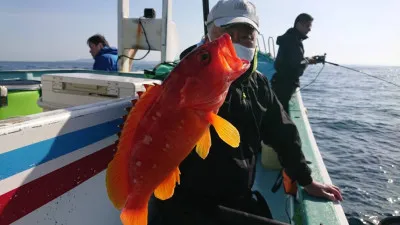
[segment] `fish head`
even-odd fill
[[[232,82],[238,78],[248,70],[250,66],[250,62],[237,56],[233,43],[229,34],[223,34],[223,35],[211,42],[207,42],[194,50],[185,57],[182,60],[179,66],[184,71],[186,83],[181,92],[186,103],[193,103],[189,105],[201,105],[210,108],[221,105]]]
[[[237,56],[233,43],[229,34],[224,34],[212,42],[207,42],[192,52],[189,56],[187,60],[192,62],[192,60],[198,62],[192,64],[195,71],[199,71],[195,75],[201,79],[207,80],[208,84],[219,84],[225,82],[232,82],[245,73],[250,66],[250,64],[247,60],[241,59]]]

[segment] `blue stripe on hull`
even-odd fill
[[[111,121],[73,132],[60,136],[26,146],[1,154],[0,155],[0,180],[14,175],[28,169],[49,161],[77,150],[91,144],[113,135],[120,131],[119,125],[124,121],[121,119]]]

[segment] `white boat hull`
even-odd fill
[[[121,117],[126,114],[125,108],[130,106],[130,99],[122,99],[59,110],[38,114],[33,116],[23,117],[0,121],[0,224],[112,224],[121,224],[119,217],[119,211],[114,208],[107,196],[105,184],[105,170],[114,153],[115,143],[119,130],[118,126],[122,121]]]

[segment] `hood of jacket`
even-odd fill
[[[290,28],[282,35],[277,37],[277,42],[276,40],[277,45],[280,45],[284,43],[285,42],[289,41],[293,41],[293,39],[300,41],[304,40],[308,38],[306,35],[304,35],[298,31],[298,30],[294,28]]]
[[[106,54],[117,55],[118,55],[118,51],[117,48],[113,47],[103,47],[99,52],[97,55],[98,56]]]

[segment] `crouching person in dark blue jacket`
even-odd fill
[[[99,34],[97,34],[90,37],[87,41],[87,43],[90,49],[90,52],[95,61],[93,66],[93,70],[116,71],[118,71],[118,51],[115,47],[110,47],[105,37]]]

